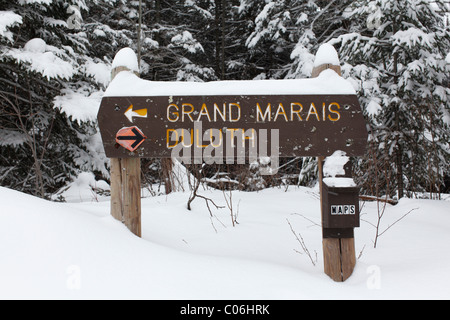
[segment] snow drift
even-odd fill
[[[379,238],[377,249],[373,249],[374,228],[377,218],[377,203],[365,203],[362,207],[362,223],[355,233],[358,259],[354,274],[344,283],[334,283],[323,272],[319,202],[317,189],[291,187],[287,191],[280,189],[270,189],[255,193],[232,192],[239,225],[232,228],[229,209],[216,210],[211,219],[203,200],[194,200],[192,212],[186,209],[187,193],[179,192],[170,195],[143,199],[142,210],[143,239],[135,237],[124,226],[109,215],[109,201],[73,203],[56,203],[43,200],[0,187],[0,299],[27,298],[56,299],[323,299],[450,299],[448,271],[450,267],[450,256],[448,252],[450,218],[448,201],[414,200],[404,199],[396,206],[389,206],[380,226],[383,231],[409,211],[414,210]],[[300,233],[313,257],[317,254],[316,266],[303,254],[289,226],[288,221],[296,233]],[[225,204],[224,193],[213,190],[203,190],[202,193],[221,205]]]

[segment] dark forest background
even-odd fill
[[[437,198],[444,192],[449,192],[450,56],[450,22],[448,1],[387,0],[357,1],[282,0],[154,0],[150,1],[96,0],[0,0],[0,185],[46,198],[52,198],[83,172],[93,173],[98,180],[109,180],[109,160],[104,156],[95,116],[102,93],[108,85],[112,60],[119,49],[130,47],[141,54],[141,79],[162,81],[199,81],[306,78],[311,76],[315,53],[322,43],[331,43],[340,54],[342,73],[357,90],[370,131],[369,144],[366,155],[353,161],[355,176],[364,194],[397,198],[415,196]],[[291,158],[281,160],[279,173],[275,176],[261,176],[257,165],[205,166],[200,172],[210,186],[253,191],[273,186],[286,187],[293,185],[313,186],[317,180],[317,163],[315,158]],[[157,159],[144,159],[142,163],[144,184],[167,184],[167,172],[171,166]]]

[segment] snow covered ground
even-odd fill
[[[122,224],[109,215],[109,199],[105,198],[75,203],[56,203],[43,200],[0,187],[0,299],[133,299],[306,299],[450,299],[450,199],[440,201],[403,199],[397,206],[388,206],[381,224],[382,231],[406,213],[411,212],[379,238],[377,249],[372,248],[376,229],[368,223],[377,223],[377,204],[366,202],[363,207],[361,228],[355,230],[356,251],[359,258],[353,275],[345,283],[335,283],[323,273],[319,201],[318,189],[288,187],[287,191],[283,189],[270,189],[253,193],[233,192],[232,200],[239,225],[232,227],[229,208],[212,209],[214,216],[211,220],[203,199],[195,199],[192,212],[185,209],[189,193],[175,193],[170,195],[144,198],[142,202],[142,219],[143,239],[137,238]],[[312,257],[317,260],[315,267],[308,256],[297,252],[302,250],[291,230],[288,221],[296,232],[301,234]],[[202,190],[202,194],[214,200],[218,205],[226,206],[224,193],[213,190]]]

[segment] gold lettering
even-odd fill
[[[167,108],[167,119],[171,122],[175,122],[179,120],[179,109],[177,105],[175,104],[170,104]],[[170,112],[171,107],[173,107],[177,110],[171,113]],[[174,119],[170,117],[171,114],[177,116]]]
[[[219,142],[218,146],[217,144],[216,146],[213,142],[213,129],[209,129],[210,135],[210,139],[211,145],[213,148],[217,148],[221,146],[223,142],[223,136],[222,129],[218,130],[220,133],[220,138],[216,140],[220,141]]]
[[[279,103],[279,104],[276,114],[274,121],[277,121],[279,115],[283,115],[287,123],[289,121],[286,114],[285,110],[282,104],[283,103]],[[280,111],[281,109],[281,113]]]
[[[182,139],[182,143],[183,147],[191,147],[193,144],[194,137],[193,136],[193,129],[191,129],[190,137],[190,141],[191,140],[189,145],[186,145],[185,142],[185,134],[184,136],[185,131],[189,134],[189,131],[186,130],[182,130],[182,136],[181,134]]]
[[[196,132],[196,146],[199,148],[205,148],[209,145],[203,145],[202,142],[204,141],[199,141],[199,137],[202,138],[202,132],[199,132],[201,131],[197,129]]]
[[[326,105],[327,104],[323,103],[322,112],[323,117],[322,121],[326,121]]]
[[[200,113],[198,117],[197,121],[201,121],[201,117],[205,115],[206,115],[210,123],[211,121],[211,119],[209,114],[208,109],[205,103],[202,106]]]
[[[340,120],[341,116],[339,112],[340,111],[334,110],[332,109],[332,105],[337,106],[338,109],[340,109],[340,105],[338,103],[332,102],[328,107],[329,112],[338,115],[334,118],[332,118],[331,115],[328,115],[329,120],[335,122]]]
[[[217,104],[215,102],[214,107],[214,122],[218,121],[217,120],[217,114],[218,112],[220,116],[225,123],[226,120],[226,103],[223,104],[223,108],[222,113],[220,110]]]
[[[174,129],[167,129],[167,148],[173,148],[178,145],[179,141],[177,140],[179,139],[178,132]],[[173,145],[170,144],[170,141],[174,141],[171,139],[172,133],[173,132],[175,132],[176,135],[175,144]]]
[[[271,104],[269,103],[263,116],[263,114],[260,106],[258,102],[257,104],[257,122],[264,122],[266,121],[266,117],[268,117],[268,120],[270,123],[271,119]],[[262,117],[262,120],[260,120],[260,117]]]
[[[252,128],[245,131],[242,128],[243,134],[243,145],[245,148],[245,140],[251,140],[252,142],[252,147],[255,147],[256,141],[256,133],[255,129]],[[249,130],[251,133],[250,137],[249,135]]]
[[[241,108],[239,104],[235,103],[230,103],[229,106],[229,121],[232,122],[238,122],[240,120],[241,116]],[[238,114],[237,118],[233,119],[232,112],[232,106],[237,107],[238,113]]]
[[[320,119],[316,108],[314,104],[315,103],[311,103],[311,104],[308,114],[306,121],[309,121],[310,116],[313,114],[315,115],[318,121],[320,121]]]
[[[191,122],[195,122],[194,121],[191,115],[194,111],[194,106],[191,104],[186,103],[182,105],[182,121],[183,123],[185,118],[184,116],[186,115],[190,118]],[[186,111],[186,107],[190,107],[190,111]]]
[[[232,134],[230,135],[231,143],[231,147],[235,147],[234,138],[234,132],[242,129],[232,128],[227,128],[227,132],[228,131]]]
[[[303,110],[303,108],[302,104],[296,102],[292,102],[294,103],[291,103],[291,121],[294,121],[294,114],[296,114],[299,120],[299,121],[303,121],[303,120],[300,114]],[[299,108],[299,110],[294,110],[294,106],[300,107]]]

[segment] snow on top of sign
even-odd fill
[[[314,63],[314,67],[317,67],[324,64],[340,65],[340,61],[337,53],[335,49],[331,44],[327,43],[325,43],[320,46],[316,55]]]
[[[111,83],[105,93],[105,97],[173,96],[185,96],[244,95],[328,95],[333,94],[340,95],[355,95],[356,93],[351,83],[338,75],[332,70],[325,70],[317,78],[307,79],[271,80],[227,81],[218,81],[201,83],[195,82],[158,82],[143,80],[131,72],[120,72]]]
[[[119,67],[125,67],[132,71],[136,72],[140,72],[139,71],[138,59],[134,51],[130,48],[122,48],[116,55],[113,62],[112,67],[113,69]]]
[[[349,160],[349,158],[344,151],[337,150],[332,155],[326,158],[323,167],[323,173],[324,177],[323,181],[327,186],[332,187],[354,187],[357,185],[352,178],[338,177],[336,176],[345,174],[345,170],[344,166]]]
[[[338,178],[334,178],[328,177],[330,178],[324,178],[323,181],[328,187],[342,188],[351,187],[355,187],[357,186],[353,179],[351,178],[344,178],[340,177]]]

